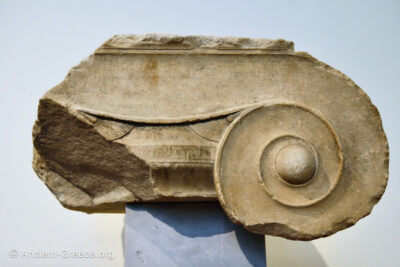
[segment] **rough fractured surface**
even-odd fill
[[[308,240],[329,235],[354,224],[361,218],[369,214],[385,190],[388,174],[388,147],[378,111],[364,92],[345,75],[305,53],[293,51],[293,43],[282,40],[254,39],[250,38],[158,35],[115,35],[77,66],[73,67],[64,80],[44,95],[39,104],[38,117],[33,130],[34,155],[33,166],[37,174],[65,207],[88,212],[109,212],[122,211],[125,202],[173,201],[219,201],[230,218],[253,232],[281,236],[291,239]]]
[[[144,35],[116,35],[102,45],[97,51],[99,53],[100,51],[105,52],[101,49],[167,49],[185,49],[189,50],[200,49],[227,49],[225,50],[248,49],[253,50],[257,49],[279,51],[285,51],[283,50],[293,51],[294,47],[293,42],[289,42],[281,39],[276,40],[266,39],[253,39],[249,38],[227,37],[195,36],[186,36],[151,34],[146,34]]]

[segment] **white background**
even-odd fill
[[[327,238],[310,242],[295,242],[277,238],[267,237],[268,266],[400,266],[400,214],[399,150],[400,134],[399,51],[400,1],[205,1],[81,1],[0,1],[0,93],[1,147],[0,162],[1,166],[0,205],[0,266],[123,266],[122,240],[124,215],[89,215],[64,209],[35,175],[31,167],[32,150],[31,129],[36,116],[38,100],[45,92],[63,79],[71,66],[75,65],[95,50],[101,43],[115,34],[130,33],[170,33],[188,35],[203,35],[283,38],[294,41],[296,50],[305,51],[345,73],[366,91],[380,111],[391,149],[390,178],[386,193],[370,215],[352,227]],[[114,259],[35,259],[11,258],[8,253],[13,249],[22,252],[110,252],[114,254]]]

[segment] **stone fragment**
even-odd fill
[[[281,40],[162,35],[118,35],[105,42],[95,53],[70,70],[65,80],[46,93],[40,100],[37,119],[33,131],[34,155],[33,166],[37,174],[65,207],[86,212],[123,212],[126,202],[157,202],[220,201],[229,218],[255,233],[275,235],[298,240],[309,240],[330,235],[354,224],[361,218],[369,214],[384,192],[388,176],[388,146],[378,111],[364,92],[345,75],[305,53],[294,51],[292,42]]]

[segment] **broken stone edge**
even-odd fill
[[[256,50],[279,51],[294,51],[294,42],[278,39],[274,40],[270,39],[258,39],[238,37],[223,37],[201,36],[182,36],[167,34],[145,34],[143,35],[116,35],[107,41],[96,50],[95,54],[108,53],[123,53],[123,50],[179,50],[200,50],[212,50],[209,52],[223,50]]]

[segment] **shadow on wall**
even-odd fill
[[[293,241],[278,237],[266,236],[265,241],[266,239],[267,266],[270,267],[285,267],[289,266],[294,267],[301,267],[305,266],[310,267],[329,267],[326,263],[315,247],[312,242],[306,241]]]

